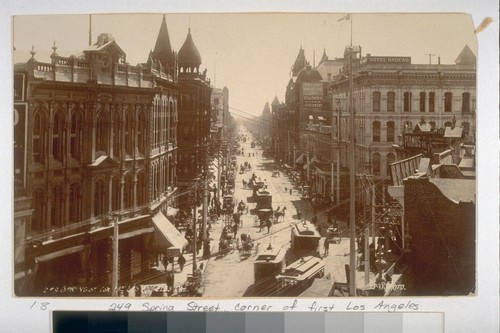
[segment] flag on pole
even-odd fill
[[[341,18],[336,21],[339,22],[345,20],[347,21],[350,20],[350,14],[347,14],[345,15]]]

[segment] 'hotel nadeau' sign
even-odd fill
[[[411,64],[411,57],[383,57],[375,56],[377,57],[368,56],[366,57],[361,59],[360,62],[361,65],[368,64],[376,63],[387,64]]]

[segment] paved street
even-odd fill
[[[242,226],[238,231],[238,238],[241,233],[250,234],[255,244],[254,250],[249,258],[240,259],[239,252],[235,250],[223,257],[212,258],[208,263],[205,273],[205,284],[206,288],[204,296],[209,297],[238,297],[243,296],[248,287],[253,284],[253,263],[258,248],[264,246],[290,246],[291,232],[290,226],[298,222],[296,214],[299,210],[303,219],[310,220],[313,216],[313,210],[308,201],[301,199],[301,193],[293,185],[286,175],[282,174],[278,177],[272,177],[272,172],[276,165],[273,159],[263,157],[261,147],[251,148],[252,137],[244,128],[239,133],[247,136],[247,141],[240,143],[245,155],[237,156],[237,167],[248,161],[252,167],[252,171],[247,171],[243,174],[236,173],[235,202],[242,200],[249,206],[249,212],[255,208],[256,203],[248,201],[252,195],[252,189],[243,189],[242,180],[248,181],[254,171],[256,177],[267,183],[267,189],[272,196],[272,203],[273,209],[286,207],[286,215],[284,221],[274,224],[269,235],[265,227],[261,230],[254,220],[256,216],[249,213],[242,216]],[[325,273],[338,282],[346,282],[345,265],[349,263],[349,238],[345,235],[339,244],[330,244],[329,254],[325,259]],[[326,213],[318,212],[318,220],[320,225],[326,225]],[[357,273],[358,286],[364,285],[364,273]],[[219,224],[217,232],[213,232],[213,238],[220,233],[223,224]],[[319,252],[323,255],[323,238],[319,241],[320,247]]]
[[[262,156],[263,150],[258,146],[251,148],[252,136],[245,128],[241,128],[240,133],[248,138],[246,142],[240,142],[240,148],[244,150],[244,155],[239,155],[236,160],[238,167],[246,162],[250,163],[252,169],[242,174],[236,173],[234,197],[236,205],[242,200],[248,207],[248,212],[242,215],[242,222],[237,232],[237,240],[243,232],[251,237],[254,241],[254,246],[249,257],[241,256],[238,247],[239,242],[233,244],[233,249],[224,255],[218,253],[218,243],[224,224],[224,216],[213,224],[210,232],[211,244],[211,256],[207,258],[202,258],[202,251],[198,254],[197,261],[198,265],[202,263],[204,268],[204,278],[205,286],[203,297],[211,297],[224,298],[241,297],[247,295],[254,282],[254,271],[253,264],[258,250],[270,245],[274,247],[289,247],[291,239],[291,226],[299,221],[296,212],[300,212],[302,219],[311,220],[314,213],[313,209],[307,200],[302,199],[299,189],[295,187],[286,174],[281,173],[279,177],[271,177],[276,165],[273,159]],[[268,234],[266,226],[261,229],[254,213],[256,203],[252,198],[252,188],[243,188],[242,181],[248,181],[253,173],[267,184],[267,189],[272,196],[272,204],[273,210],[286,208],[285,218],[274,224]],[[337,244],[330,244],[328,256],[324,257],[325,266],[325,276],[337,282],[347,283],[345,265],[349,263],[349,240],[347,226],[344,222],[340,221],[343,236],[341,242]],[[142,284],[143,295],[148,295],[152,289],[166,290],[166,274],[163,267],[160,263],[157,276]],[[175,262],[175,284],[178,288],[192,272],[192,254],[184,254],[187,262],[182,273]],[[320,232],[326,230],[327,219],[326,212],[320,210],[317,214]],[[357,288],[364,286],[364,272],[356,272]],[[319,253],[324,256],[324,250],[323,246],[324,234],[319,243]],[[177,296],[177,287],[172,295]],[[375,278],[371,273],[371,282]],[[134,295],[132,289],[129,295]]]

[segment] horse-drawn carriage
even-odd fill
[[[326,241],[329,243],[339,244],[341,241],[341,232],[339,227],[338,224],[334,223],[334,224],[328,227],[326,237]]]
[[[285,205],[280,211],[280,206],[278,206],[278,208],[273,212],[274,214],[274,219],[275,223],[277,223],[281,221],[284,221],[286,212],[287,207],[286,209]]]
[[[181,296],[193,296],[198,297],[203,295],[205,289],[204,282],[201,271],[197,271],[194,275],[190,274],[187,275],[187,279],[178,289],[178,294]]]
[[[237,213],[241,215],[245,213],[248,213],[248,206],[242,201],[241,200],[237,207]]]
[[[219,241],[219,256],[224,256],[228,254],[232,249],[233,251],[233,245],[234,241],[228,226],[224,227],[221,235]]]
[[[240,261],[242,257],[246,258],[249,257],[251,254],[252,249],[254,246],[253,240],[252,240],[250,235],[248,234],[242,233],[240,236],[241,242],[239,247],[238,248],[240,257]]]

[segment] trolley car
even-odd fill
[[[276,283],[276,275],[280,274],[286,265],[286,255],[287,251],[286,248],[280,247],[267,247],[266,249],[258,253],[254,262],[254,286],[256,290],[261,290],[265,288],[269,288],[271,285]]]
[[[279,294],[282,296],[297,296],[299,295],[312,285],[315,278],[323,278],[325,271],[325,265],[323,260],[314,256],[305,256],[285,267],[285,268],[281,274],[277,275],[276,279],[278,280],[279,288]]]
[[[296,224],[292,227],[291,236],[291,249],[296,258],[304,256],[319,255],[318,251],[318,247],[321,236],[318,232],[313,224],[307,221],[303,221]]]

